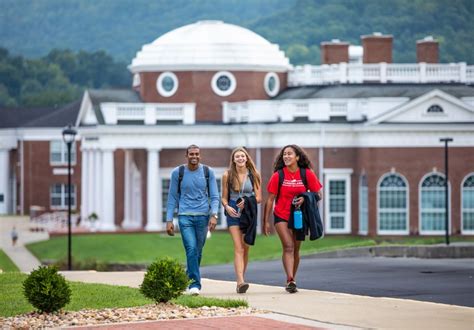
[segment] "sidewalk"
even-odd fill
[[[25,244],[49,239],[48,232],[31,232],[29,229],[29,217],[11,216],[7,217],[3,216],[0,222],[0,249],[2,249],[17,266],[22,272],[30,272],[42,264],[24,247]],[[18,231],[19,237],[16,246],[12,246],[10,234],[14,225]]]
[[[269,311],[279,315],[296,317],[300,319],[315,322],[310,326],[329,329],[350,328],[401,329],[472,329],[474,322],[474,309],[466,307],[392,298],[378,298],[320,291],[300,289],[297,294],[288,294],[280,287],[251,284],[248,292],[244,295],[238,295],[235,291],[235,283],[231,282],[203,279],[203,286],[202,295],[223,298],[246,299],[251,307]],[[145,272],[113,272],[75,271],[73,272],[62,272],[68,280],[95,283],[99,283],[137,287],[141,284]]]

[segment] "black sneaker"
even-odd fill
[[[293,281],[289,281],[286,286],[285,290],[289,293],[296,293],[298,291],[297,288],[296,283]]]
[[[240,284],[239,284],[236,289],[237,293],[241,294],[246,293],[247,289],[248,291],[249,285],[249,284],[244,282]]]

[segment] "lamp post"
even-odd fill
[[[453,141],[453,139],[451,138],[440,138],[440,142],[444,142],[445,144],[445,235],[446,245],[450,245],[449,236],[449,207],[448,180],[448,143]]]
[[[67,151],[68,159],[68,186],[67,193],[68,215],[68,270],[72,270],[71,263],[71,149],[77,133],[69,124],[62,132],[64,142],[66,143],[68,152]]]

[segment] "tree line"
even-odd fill
[[[59,106],[78,99],[86,88],[129,88],[131,84],[131,75],[128,71],[125,63],[116,61],[104,51],[89,52],[54,49],[45,56],[38,59],[28,59],[21,56],[12,56],[6,48],[0,48],[0,107],[26,107]]]

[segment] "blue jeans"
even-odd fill
[[[179,218],[179,225],[182,239],[186,254],[187,262],[187,275],[192,282],[189,287],[190,288],[196,287],[201,290],[201,282],[200,271],[199,269],[202,256],[202,250],[204,246],[207,234],[209,218],[207,215],[203,216],[202,215],[198,216],[180,215]]]

